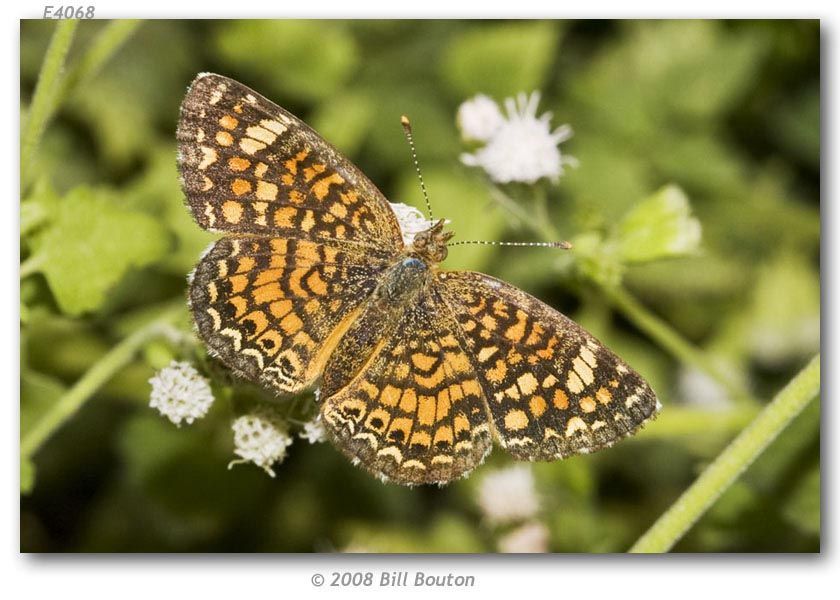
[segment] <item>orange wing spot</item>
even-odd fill
[[[272,254],[278,255],[282,255],[287,254],[288,244],[287,240],[280,238],[271,238],[270,243]]]
[[[288,280],[288,285],[293,295],[300,297],[307,297],[310,295],[303,288],[301,285],[301,278],[306,274],[306,269],[296,269],[290,273]]]
[[[504,422],[506,429],[514,431],[520,430],[526,428],[528,425],[529,419],[524,411],[518,409],[515,409],[508,411],[504,418]]]
[[[375,400],[379,394],[379,388],[373,384],[366,380],[362,380],[359,387],[371,400]]]
[[[313,293],[319,296],[326,295],[327,291],[327,284],[323,280],[320,275],[320,273],[316,270],[308,277],[306,281],[309,288]]]
[[[301,229],[306,232],[310,231],[315,224],[314,212],[310,210],[306,210],[303,218],[300,225]]]
[[[254,175],[258,178],[262,178],[265,174],[268,168],[267,163],[259,162],[254,169]]]
[[[367,428],[377,432],[381,435],[387,427],[392,416],[386,411],[382,409],[373,409],[370,413],[365,423]]]
[[[489,381],[493,383],[499,383],[503,381],[507,373],[507,363],[502,359],[497,359],[495,366],[486,372],[486,376]]]
[[[508,328],[504,336],[514,342],[519,342],[524,335],[527,321],[527,316],[524,312],[517,310],[517,323]]]
[[[454,423],[455,431],[456,435],[463,431],[469,431],[471,428],[470,423],[467,417],[462,413],[457,413],[454,418]]]
[[[232,130],[236,128],[238,124],[238,119],[230,115],[223,115],[219,120],[219,124],[223,127],[227,129]]]
[[[236,178],[231,184],[231,189],[236,196],[240,196],[247,193],[251,191],[251,183],[248,181],[240,178]]]
[[[464,395],[469,396],[481,397],[481,389],[477,381],[473,379],[466,380],[461,383]]]
[[[304,168],[303,173],[305,181],[308,182],[312,180],[315,176],[325,171],[326,169],[326,165],[317,163],[319,164],[314,164],[310,167]]]
[[[277,331],[270,329],[264,333],[261,337],[256,340],[257,344],[259,344],[263,353],[270,357],[275,355],[280,350],[283,339],[281,335]]]
[[[283,269],[273,269],[261,270],[255,279],[253,285],[257,287],[272,283],[278,282],[282,276],[283,272]]]
[[[281,300],[276,302],[272,302],[269,306],[269,310],[273,317],[280,319],[286,315],[292,310],[293,306],[292,302],[289,300]]]
[[[496,330],[497,323],[496,319],[488,314],[481,317],[480,321],[485,328],[492,331]]]
[[[427,388],[435,388],[443,382],[445,376],[444,369],[439,366],[435,371],[427,376],[420,375],[419,373],[415,373],[414,378],[415,382]]]
[[[343,239],[345,238],[346,234],[346,229],[344,225],[337,225],[335,229],[335,234],[336,238]]]
[[[517,379],[517,383],[523,395],[530,395],[537,389],[538,385],[538,381],[532,373],[528,372],[523,374]]]
[[[438,393],[437,398],[436,421],[440,421],[449,415],[451,404],[449,393],[448,389],[443,389]]]
[[[288,195],[289,201],[295,204],[300,204],[304,202],[305,198],[302,192],[297,190],[293,189],[288,191]]]
[[[343,203],[348,204],[354,204],[358,202],[358,194],[354,191],[349,191],[340,193],[340,197]]]
[[[279,283],[275,281],[271,283],[255,288],[252,293],[252,298],[256,304],[260,304],[271,303],[282,299],[284,295]]]
[[[426,448],[430,447],[431,443],[431,436],[427,432],[423,431],[417,431],[412,434],[409,445],[411,446],[418,445],[422,446]]]
[[[202,191],[208,191],[213,188],[214,185],[211,179],[206,176],[203,176],[203,184]]]
[[[609,404],[612,399],[612,395],[605,387],[601,387],[596,391],[595,398],[602,404]]]
[[[470,373],[472,370],[472,365],[466,355],[460,352],[445,352],[445,364],[451,368],[456,373]]]
[[[328,176],[321,179],[312,185],[312,191],[319,200],[323,200],[329,192],[329,186],[334,183],[339,185],[343,184],[345,180],[337,173],[333,173]]]
[[[512,385],[504,391],[504,395],[510,398],[515,400],[519,400],[521,396],[518,388],[516,385]]]
[[[235,111],[237,114],[241,114],[243,111],[241,104],[237,104],[233,106],[234,113]]]
[[[448,387],[451,401],[453,403],[460,401],[464,397],[464,393],[462,387],[458,384],[453,384]]]
[[[244,171],[249,168],[250,164],[251,164],[249,160],[244,158],[238,157],[233,157],[228,160],[228,167],[232,170],[238,172]]]
[[[617,388],[619,384],[617,380],[610,380],[609,383],[610,387],[615,388]]]
[[[417,406],[417,399],[416,394],[414,390],[409,388],[404,391],[400,400],[400,409],[405,412],[411,413],[415,411]]]
[[[235,273],[243,273],[250,272],[254,268],[255,264],[255,258],[248,256],[241,256],[238,260],[237,268]]]
[[[286,173],[281,175],[281,181],[285,186],[290,187],[295,184],[295,178],[291,173]]]
[[[237,294],[241,293],[246,287],[248,283],[248,277],[245,275],[233,275],[228,280],[231,286],[232,293]]]
[[[579,405],[581,409],[584,413],[589,413],[594,412],[597,406],[595,400],[590,396],[585,396],[579,400]]]
[[[330,213],[338,218],[342,219],[347,216],[347,208],[342,204],[337,202],[330,206]]]
[[[391,438],[393,432],[402,432],[401,441],[406,441],[413,424],[413,420],[409,418],[401,417],[399,418],[394,418],[388,430],[387,438]]]
[[[253,311],[241,319],[242,322],[251,320],[255,327],[254,333],[248,338],[254,338],[264,331],[268,325],[268,321],[264,312],[260,311]]]
[[[392,408],[398,404],[401,394],[401,390],[389,384],[388,383],[382,391],[379,399],[381,403]]]
[[[227,147],[233,145],[233,136],[229,132],[225,131],[218,131],[215,137],[217,143],[222,146]]]
[[[533,396],[529,402],[529,408],[532,414],[535,418],[539,418],[545,411],[547,407],[547,404],[545,400],[542,396]]]
[[[478,359],[481,363],[485,362],[495,354],[499,351],[498,347],[494,346],[489,346],[481,349],[478,353]]]
[[[248,307],[248,302],[244,297],[240,296],[235,296],[229,299],[229,303],[233,304],[235,308],[234,318],[238,319],[244,314]]]
[[[418,405],[417,414],[418,420],[421,425],[431,425],[434,421],[436,410],[436,402],[434,396],[421,396],[418,397]]]
[[[454,442],[454,437],[452,428],[448,426],[441,426],[435,431],[434,438],[434,445],[437,446],[441,443],[443,443],[449,446],[452,446]]]
[[[280,326],[288,335],[292,335],[301,329],[303,325],[302,320],[294,313],[288,313],[280,322]]]
[[[567,394],[563,390],[559,388],[555,390],[553,397],[553,405],[558,409],[563,410],[567,409],[569,404]]]
[[[581,430],[587,429],[586,423],[579,417],[575,416],[568,420],[565,435],[569,437]]]
[[[274,212],[274,221],[276,226],[283,228],[294,228],[293,219],[297,213],[297,209],[290,207],[282,207]]]
[[[415,367],[423,371],[429,371],[436,363],[439,357],[435,356],[431,356],[421,353],[415,353],[411,355],[411,360]]]
[[[304,312],[309,315],[315,315],[321,310],[322,304],[319,300],[314,299],[307,301],[304,307]]]
[[[242,218],[243,208],[239,202],[231,200],[225,201],[222,206],[222,213],[225,220],[229,223],[234,224],[238,224]]]

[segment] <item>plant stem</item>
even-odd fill
[[[20,456],[30,459],[40,447],[56,430],[73,416],[89,398],[123,367],[130,363],[136,352],[152,339],[164,335],[171,322],[181,313],[182,307],[178,306],[162,314],[155,320],[131,334],[113,348],[91,367],[50,409],[26,434],[21,440]]]
[[[60,91],[55,97],[55,103],[51,108],[53,112],[72,94],[75,89],[85,84],[97,74],[106,63],[134,33],[141,24],[139,20],[113,20],[101,29],[84,54],[68,72],[62,83]]]
[[[818,396],[820,388],[820,357],[818,353],[801,372],[791,380],[762,411],[747,428],[743,430],[700,476],[629,550],[635,553],[667,552],[712,505],[716,500],[806,406],[813,399]]]
[[[667,351],[684,364],[693,366],[707,374],[725,388],[734,399],[745,404],[758,405],[750,393],[720,369],[718,365],[705,353],[685,339],[673,328],[650,311],[626,290],[620,287],[609,287],[592,281],[610,301],[612,305],[620,311],[638,327]],[[495,186],[491,188],[492,195],[502,207],[531,229],[545,241],[556,241],[563,238],[547,216],[547,211],[542,218],[538,215],[530,214],[504,192]],[[537,210],[539,211],[539,197],[537,197]]]
[[[670,326],[646,308],[624,288],[618,287],[599,286],[603,293],[609,298],[610,302],[653,340],[684,364],[693,366],[706,373],[726,389],[733,399],[744,404],[758,405],[758,402],[749,393],[734,381],[732,377],[720,369],[719,365],[707,354],[686,340]]]
[[[64,63],[78,25],[79,20],[60,20],[57,24],[44,58],[27,117],[21,131],[21,187],[23,188],[29,180],[32,169],[32,162],[53,108],[56,96],[60,93]]]

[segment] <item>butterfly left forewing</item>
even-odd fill
[[[599,450],[634,432],[659,409],[659,404],[654,393],[644,379],[580,326],[537,299],[506,283],[480,273],[466,272],[445,272],[438,275],[440,294],[459,323],[462,338],[475,363],[500,443],[517,458],[531,460],[548,460]]]
[[[193,81],[182,103],[178,132],[178,163],[188,204],[197,222],[206,229],[227,233],[265,235],[320,240],[344,240],[395,253],[402,249],[402,239],[397,221],[385,198],[363,173],[312,129],[293,115],[239,82],[216,74],[203,73]]]

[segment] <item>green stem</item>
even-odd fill
[[[631,548],[629,552],[640,553],[666,552],[671,549],[717,499],[762,452],[795,417],[820,393],[820,357],[818,353],[801,372],[788,383],[762,411],[747,428],[743,430],[701,475]]]
[[[131,334],[113,348],[91,367],[50,409],[26,434],[21,440],[21,457],[30,458],[53,433],[66,422],[110,379],[122,368],[132,361],[136,352],[152,339],[164,335],[171,322],[182,312],[182,306],[160,315],[157,319]]]
[[[714,361],[712,357],[687,341],[669,325],[645,307],[625,289],[618,287],[599,286],[603,293],[608,297],[612,304],[653,340],[684,364],[693,366],[706,373],[726,389],[733,399],[744,404],[756,405],[757,401]]]
[[[97,74],[108,61],[134,33],[142,21],[127,19],[111,21],[101,29],[84,54],[68,72],[62,83],[61,88],[55,99],[51,114],[78,88],[84,85]]]
[[[25,186],[32,172],[32,162],[54,105],[55,97],[60,93],[63,67],[78,24],[78,20],[61,20],[57,24],[44,58],[27,117],[21,130],[21,186]]]

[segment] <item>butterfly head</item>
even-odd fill
[[[417,257],[431,263],[438,263],[443,261],[447,256],[448,252],[447,247],[447,243],[453,236],[455,232],[449,231],[444,231],[445,220],[441,219],[428,229],[415,235],[412,245],[409,248],[409,254]]]

